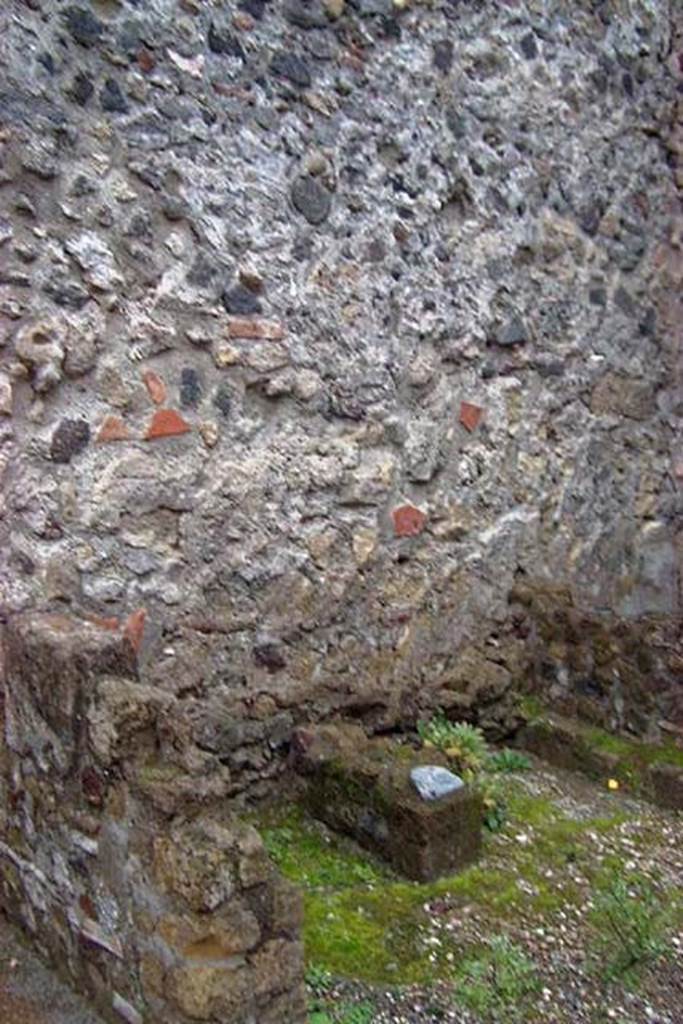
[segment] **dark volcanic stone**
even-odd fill
[[[524,323],[520,317],[515,316],[508,321],[504,326],[499,329],[496,335],[496,343],[502,346],[512,346],[525,343],[528,339],[528,335]]]
[[[259,314],[262,308],[259,300],[255,294],[243,285],[239,284],[224,292],[222,298],[223,303],[227,312],[234,315],[246,315]]]
[[[104,86],[100,92],[100,102],[103,109],[108,112],[119,113],[126,113],[128,110],[128,105],[124,96],[117,82],[113,78],[108,78],[105,82]]]
[[[379,18],[380,34],[382,38],[399,40],[401,37],[401,27],[397,19],[394,17],[383,15]]]
[[[284,51],[280,51],[273,56],[270,65],[270,71],[278,77],[285,79],[295,85],[305,88],[311,86],[311,76],[307,65],[303,59],[293,54],[288,53]]]
[[[520,48],[524,57],[529,60],[534,59],[538,56],[538,48],[534,34],[530,32],[521,39],[520,44]]]
[[[303,29],[324,28],[328,26],[328,20],[321,3],[317,0],[288,0],[284,7],[284,15],[287,21]]]
[[[237,57],[243,61],[246,59],[244,50],[236,37],[231,33],[217,29],[212,22],[209,27],[207,40],[209,48],[213,53]]]
[[[467,124],[466,120],[456,107],[451,105],[446,110],[446,122],[448,127],[455,137],[459,139],[464,138],[467,132]]]
[[[76,281],[59,275],[53,275],[45,284],[43,289],[59,306],[74,309],[80,309],[90,298],[89,292]]]
[[[656,332],[657,320],[656,312],[654,308],[650,308],[646,311],[642,320],[639,324],[639,331],[642,335],[649,336],[654,336]]]
[[[592,236],[596,233],[602,217],[602,209],[600,204],[596,202],[588,202],[579,210],[578,217],[579,222],[583,230],[588,234]]]
[[[85,106],[95,90],[90,78],[80,71],[75,77],[69,91],[70,97],[81,106]]]
[[[45,51],[38,55],[37,60],[45,69],[50,75],[54,74],[55,68],[54,60],[52,56],[49,52]]]
[[[95,45],[99,42],[104,32],[104,25],[90,10],[85,7],[72,6],[65,9],[63,16],[67,30],[74,40],[81,45],[88,47]]]
[[[181,373],[180,394],[180,403],[182,407],[196,407],[201,397],[202,391],[198,373],[195,369],[188,367],[182,369]]]
[[[254,647],[254,659],[256,663],[266,668],[271,674],[286,667],[286,660],[279,646],[273,642],[267,642]]]
[[[270,0],[243,0],[240,4],[240,8],[245,11],[257,20],[261,20],[265,12],[265,9],[270,2]]]
[[[216,390],[213,401],[214,406],[220,411],[222,415],[226,417],[229,416],[232,404],[232,395],[229,389],[225,385],[221,385]]]
[[[65,418],[60,423],[52,436],[50,448],[50,454],[53,461],[61,463],[68,463],[74,456],[78,454],[88,445],[90,437],[90,428],[88,423],[84,420],[69,419]]]
[[[332,197],[328,190],[316,179],[308,175],[301,175],[293,182],[290,193],[292,204],[297,211],[302,214],[310,224],[318,225],[324,222],[329,215],[331,209]]]
[[[433,61],[436,68],[443,72],[449,72],[453,63],[454,50],[453,43],[447,39],[443,39],[435,42],[433,53]]]
[[[219,272],[219,267],[206,256],[201,250],[196,257],[186,276],[187,283],[203,288],[209,287],[216,277]]]

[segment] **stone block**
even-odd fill
[[[13,719],[15,730],[14,741],[20,743],[21,721],[29,707],[35,709],[68,749],[74,743],[82,726],[81,715],[83,701],[92,696],[96,679],[103,674],[133,678],[137,672],[134,651],[119,634],[91,623],[62,615],[42,613],[27,613],[11,619],[6,632],[6,665],[8,700],[15,712]]]
[[[362,729],[355,726],[332,725],[300,730],[295,734],[295,759],[299,768],[308,778],[307,802],[312,813],[335,830],[351,835],[362,845],[376,853],[409,878],[421,881],[428,881],[457,872],[476,860],[481,849],[482,805],[479,793],[465,786],[438,800],[425,801],[418,794],[410,778],[412,768],[425,763],[425,753],[394,749],[387,741],[368,741]]]
[[[649,773],[649,778],[655,801],[659,806],[683,812],[683,767],[671,764],[658,764],[651,767]]]

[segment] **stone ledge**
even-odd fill
[[[516,738],[517,746],[528,750],[557,767],[579,772],[598,779],[614,778],[625,788],[663,808],[683,811],[683,749],[652,746],[633,739],[607,733],[576,720],[548,713],[527,722]]]
[[[420,797],[410,779],[411,768],[435,761],[434,752],[415,752],[407,748],[392,748],[391,743],[381,740],[368,740],[360,727],[340,724],[298,729],[293,738],[293,756],[295,768],[308,778],[306,801],[312,814],[335,830],[348,834],[390,863],[400,872],[413,880],[428,881],[457,872],[476,860],[481,849],[482,805],[480,795],[467,786],[437,800],[426,801]]]

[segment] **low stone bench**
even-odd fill
[[[665,748],[642,743],[634,738],[627,738],[616,735],[612,737],[617,745],[614,750],[604,749],[595,741],[592,726],[578,720],[548,713],[529,721],[518,734],[516,741],[519,747],[528,750],[557,767],[579,772],[595,779],[617,778],[626,790],[665,809],[683,811],[683,765],[679,760],[668,762]]]
[[[390,863],[400,872],[412,880],[427,881],[455,873],[477,860],[481,848],[482,804],[479,794],[466,785],[438,799],[427,800],[420,796],[411,779],[411,772],[416,766],[436,763],[434,751],[417,752],[405,747],[398,747],[385,740],[368,740],[360,727],[340,724],[301,728],[294,734],[292,751],[295,768],[307,778],[306,801],[312,814],[335,830],[349,835]]]

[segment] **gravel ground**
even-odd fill
[[[580,836],[580,855],[560,872],[543,866],[543,851],[538,852],[538,866],[559,888],[567,887],[567,905],[544,916],[535,911],[520,912],[514,920],[504,922],[504,933],[535,962],[541,986],[528,1004],[479,1015],[457,1005],[446,962],[443,982],[430,988],[384,989],[356,983],[342,983],[326,993],[319,1002],[336,1022],[356,1024],[349,1010],[355,1003],[375,1008],[368,1024],[423,1024],[442,1021],[460,1024],[519,1021],[529,1024],[683,1024],[683,929],[681,919],[666,935],[667,955],[630,982],[606,982],[596,963],[590,919],[593,890],[588,876],[618,859],[626,872],[636,872],[654,880],[664,899],[683,899],[683,816],[662,811],[574,775],[536,763],[533,772],[517,775],[507,783],[525,788],[533,796],[548,797],[567,819],[573,822],[624,814],[625,821],[605,834],[588,826]],[[455,937],[459,946],[479,945],[502,931],[500,920],[488,915],[483,905],[468,904],[445,896],[426,905],[428,923],[424,938],[443,962],[443,951]],[[534,849],[536,828],[513,822],[490,843],[485,858],[487,868],[504,865],[514,843]],[[516,883],[523,889],[527,882],[520,876]]]

